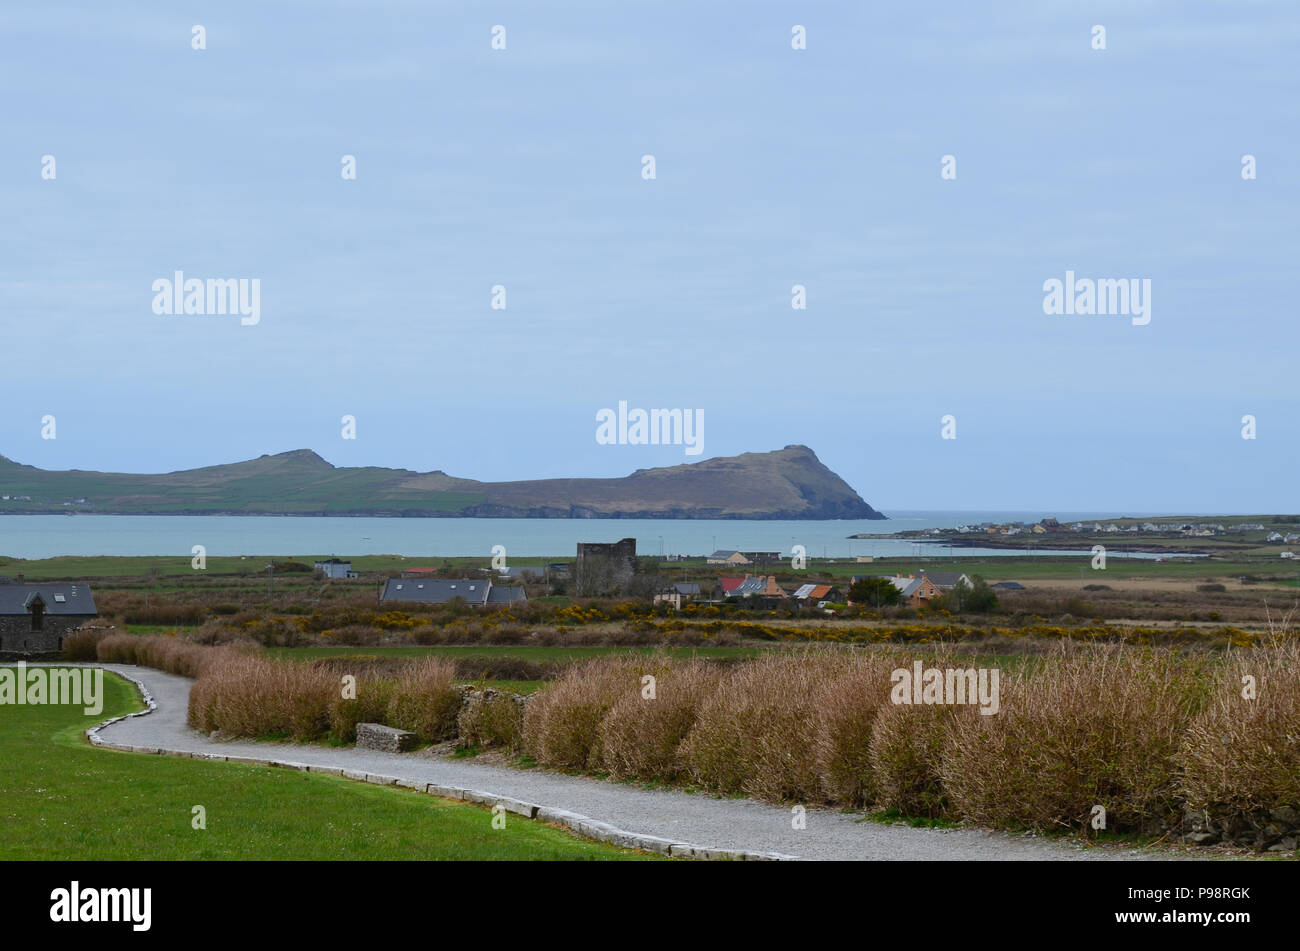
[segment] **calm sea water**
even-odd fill
[[[949,555],[948,547],[893,539],[848,539],[855,533],[881,534],[986,521],[1036,521],[1042,512],[896,512],[886,521],[795,521],[539,519],[440,519],[208,516],[0,515],[0,555],[30,559],[69,555],[161,556],[190,554],[194,545],[204,545],[209,556],[265,555],[302,556],[390,554],[417,557],[489,555],[495,545],[504,545],[508,557],[573,556],[577,542],[606,542],[635,536],[639,553],[703,555],[718,549],[791,552],[794,545],[803,545],[809,557]],[[956,549],[952,556],[1025,554],[1026,549]],[[1062,521],[1106,519],[1106,513],[1055,513]],[[1033,554],[1063,554],[1087,557],[1087,553],[1031,548]],[[1119,539],[1110,557],[1123,556]],[[1160,513],[1132,513],[1139,517],[1155,517]]]

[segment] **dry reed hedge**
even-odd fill
[[[1230,821],[1261,816],[1264,812],[1286,807],[1300,810],[1300,645],[1293,641],[1270,648],[1234,653],[1214,676],[1206,704],[1184,735],[1180,752],[1187,805]],[[1243,696],[1249,684],[1242,679],[1253,678],[1254,699]]]
[[[772,802],[826,802],[997,826],[1042,829],[1085,829],[1095,804],[1106,807],[1109,830],[1157,828],[1188,807],[1232,821],[1287,807],[1300,808],[1300,646],[1290,639],[1220,657],[1114,644],[1062,644],[1047,656],[1028,658],[1000,678],[1000,713],[985,717],[975,706],[895,705],[890,700],[892,669],[910,666],[915,653],[898,650],[840,653],[813,650],[770,653],[729,666],[659,657],[607,657],[570,666],[525,707],[506,696],[463,706],[452,661],[431,659],[401,666],[359,666],[356,699],[341,698],[341,667],[274,661],[244,648],[205,647],[175,638],[108,635],[95,646],[101,661],[144,664],[197,679],[191,694],[190,724],[238,736],[354,737],[356,722],[373,720],[412,730],[429,742],[459,733],[461,745],[496,745],[527,752],[544,765],[647,780],[692,782],[722,794],[743,793]],[[967,668],[984,662],[940,651],[922,658],[927,666]],[[643,696],[643,675],[656,676],[655,700]],[[1258,695],[1242,698],[1242,676],[1253,676]]]
[[[95,661],[99,659],[98,650],[98,643],[107,636],[111,636],[105,629],[94,627],[82,627],[63,638],[61,653],[61,659],[76,662]]]
[[[876,791],[876,805],[883,809],[896,810],[903,815],[938,819],[947,815],[949,802],[941,773],[943,752],[953,718],[961,714],[952,707],[933,705],[911,706],[886,703],[879,710],[873,726],[868,758]]]
[[[524,717],[524,742],[526,751],[541,764],[562,769],[599,770],[602,765],[601,722],[608,711],[621,696],[640,692],[643,664],[634,659],[619,657],[594,660],[572,666],[530,701]]]
[[[511,752],[519,752],[523,747],[524,706],[510,694],[497,693],[492,696],[484,696],[474,703],[466,703],[462,708],[457,720],[458,745],[464,748],[473,746],[492,747],[502,747]]]
[[[331,704],[341,693],[339,680],[327,672],[304,665],[276,661],[254,656],[230,656],[206,666],[190,692],[189,723],[193,728],[207,732],[217,731],[234,736],[251,737],[286,734],[298,742],[319,739],[329,731]]]
[[[111,634],[99,640],[96,646],[98,660],[103,662],[149,666],[171,673],[193,678],[198,677],[205,666],[244,648],[233,647],[216,650],[173,637],[153,636],[138,636],[127,634]]]
[[[393,681],[385,722],[390,726],[414,732],[424,742],[436,742],[454,735],[457,715],[461,705],[461,695],[455,684],[455,662],[444,658],[425,658],[414,662]]]
[[[870,806],[876,801],[878,793],[877,780],[870,758],[870,744],[878,712],[888,701],[891,671],[906,661],[892,652],[886,651],[856,657],[824,683],[817,705],[817,727],[813,741],[813,750],[822,793],[826,800],[856,807]]]
[[[686,778],[687,766],[678,748],[696,721],[700,707],[716,689],[722,673],[718,667],[701,661],[671,662],[660,659],[645,665],[643,672],[656,678],[653,696],[649,696],[644,686],[639,690],[623,693],[610,707],[600,725],[601,764],[614,779],[628,778],[674,782]]]
[[[810,801],[820,799],[820,783],[813,742],[818,715],[819,695],[828,673],[840,667],[843,661],[828,655],[801,652],[785,654],[769,654],[735,666],[719,683],[716,690],[700,706],[696,722],[683,742],[681,752],[692,779],[706,789],[725,794],[742,792],[768,801]]]
[[[339,740],[346,743],[355,742],[357,723],[385,722],[393,692],[393,680],[380,676],[357,674],[355,685],[355,697],[345,698],[340,684],[329,704],[329,716],[330,732]],[[330,673],[338,681],[341,675],[331,669]]]
[[[956,815],[988,826],[1023,826],[1037,830],[1087,827],[1095,804],[1106,808],[1108,830],[1134,829],[1175,812],[1178,800],[1178,747],[1201,701],[1204,682],[1199,661],[1160,650],[1125,648],[1118,645],[1082,646],[1066,644],[1003,681],[1000,714],[986,717],[968,711],[947,721],[948,735],[942,758],[942,781]]]

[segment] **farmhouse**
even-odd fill
[[[336,579],[359,578],[358,573],[352,570],[352,565],[350,561],[344,561],[335,557],[324,561],[315,561],[314,566],[315,571],[323,573],[326,578]]]
[[[410,602],[429,604],[447,604],[458,598],[472,606],[502,605],[521,602],[527,600],[523,586],[493,585],[490,580],[478,579],[423,579],[399,578],[388,580],[381,595],[381,603]]]
[[[733,565],[745,565],[750,564],[750,559],[746,557],[743,553],[733,550],[718,550],[713,553],[707,558],[706,563],[712,565],[726,564]]]
[[[0,584],[0,654],[19,654],[24,655],[56,652],[61,649],[64,636],[98,615],[90,588],[83,584]]]

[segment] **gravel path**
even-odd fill
[[[733,850],[819,860],[1071,860],[1176,858],[1177,854],[1112,848],[1084,848],[1068,842],[970,829],[929,829],[855,821],[859,816],[821,808],[808,808],[805,830],[792,829],[792,810],[745,799],[724,799],[672,790],[648,790],[617,783],[536,770],[524,770],[418,753],[396,754],[350,748],[259,742],[220,742],[186,727],[188,697],[192,681],[149,668],[120,665],[100,665],[144,686],[157,704],[153,713],[121,719],[99,729],[98,738],[106,744],[263,761],[285,761],[315,769],[340,769],[400,779],[403,785],[435,784],[485,792],[485,801],[504,797],[544,807],[537,818],[570,817],[564,824],[578,829],[580,819],[596,820],[586,834],[623,831],[702,846],[698,854],[708,858],[707,850]]]

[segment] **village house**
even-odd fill
[[[412,602],[427,604],[447,604],[459,598],[469,605],[478,607],[502,605],[527,601],[523,586],[494,585],[489,579],[437,579],[401,578],[388,580],[380,598],[381,603]]]
[[[668,585],[661,591],[654,595],[654,604],[669,603],[677,610],[681,609],[682,603],[700,597],[701,590],[698,583],[679,582]]]
[[[971,580],[964,572],[927,572],[923,569],[915,575],[909,574],[905,579],[900,573],[893,576],[867,576],[883,578],[893,584],[899,591],[904,603],[911,607],[919,607],[933,598],[952,590],[959,583],[963,583],[968,587],[973,587]],[[852,582],[863,580],[859,577],[853,577]]]
[[[0,654],[35,655],[60,651],[66,635],[98,615],[90,588],[85,584],[10,583],[0,585]]]
[[[773,607],[788,599],[789,595],[776,581],[775,576],[746,576],[740,583],[727,593],[725,597],[741,599],[747,603],[756,603],[766,607]]]
[[[803,605],[815,605],[820,608],[829,603],[842,603],[845,599],[840,589],[828,584],[807,583],[799,587],[791,596],[796,601]]]
[[[326,578],[338,579],[358,578],[359,574],[352,570],[352,565],[350,561],[345,561],[334,557],[327,560],[314,562],[314,570],[322,573]]]
[[[718,598],[726,598],[737,588],[742,584],[745,578],[737,576],[723,576],[718,579],[715,593]]]

